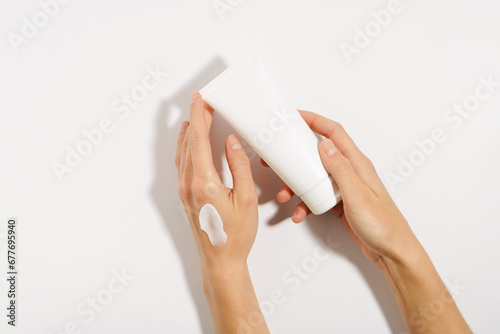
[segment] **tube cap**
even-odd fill
[[[330,175],[327,178],[323,179],[320,183],[310,190],[304,194],[300,196],[301,198],[308,207],[315,215],[319,215],[324,213],[340,202],[341,198],[341,194],[338,186]]]

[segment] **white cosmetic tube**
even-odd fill
[[[247,53],[199,91],[204,100],[228,122],[263,159],[274,171],[304,202],[314,214],[318,215],[327,211],[340,201],[341,196],[337,185],[324,168],[318,150],[319,141],[300,115],[297,109],[275,88],[266,71],[259,52],[254,48]]]

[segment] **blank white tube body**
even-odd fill
[[[302,118],[296,108],[289,103],[275,88],[266,71],[260,55],[256,49],[252,49],[238,61],[229,67],[217,77],[199,91],[205,101],[227,121],[252,147],[287,185],[301,198],[314,214],[321,214],[330,209],[340,201],[340,192],[337,185],[328,174],[323,165],[318,150],[318,140],[312,131]]]

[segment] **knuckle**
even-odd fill
[[[196,106],[195,104],[191,104],[189,112],[190,114],[191,120],[193,117],[193,116],[197,114],[198,109],[194,107]]]
[[[189,189],[190,188],[186,187],[185,183],[181,182],[179,185],[178,189],[178,193],[181,199],[187,199],[189,196]]]
[[[246,157],[233,161],[232,164],[232,168],[233,172],[238,173],[243,173],[247,172],[250,168],[248,158]]]
[[[343,158],[336,162],[334,169],[341,173],[349,173],[351,169],[351,163],[346,158]]]
[[[243,192],[240,196],[240,201],[245,205],[252,205],[258,201],[258,197],[256,191],[254,190],[252,191]]]
[[[368,171],[372,172],[376,171],[375,167],[371,160],[362,153],[361,153],[352,161],[357,164],[356,165],[361,167],[364,171]]]
[[[343,126],[339,123],[335,121],[331,120],[331,122],[329,126],[329,129],[326,134],[326,137],[330,138],[332,137],[334,132],[336,132],[340,130],[343,130]]]
[[[370,192],[366,190],[364,191],[360,191],[358,195],[357,203],[362,205],[366,207],[372,202],[372,197]]]
[[[374,164],[373,163],[370,159],[366,158],[366,162],[367,168],[371,171],[376,173],[376,169]]]
[[[192,182],[191,187],[191,191],[193,195],[193,197],[197,200],[201,200],[205,198],[205,187],[206,185],[201,178],[195,177]]]
[[[192,181],[191,188],[193,198],[199,203],[203,203],[220,195],[220,186],[218,182],[212,178],[205,178],[198,176],[194,176]]]
[[[377,174],[376,168],[372,161],[365,155],[362,152],[359,160],[359,164],[364,170],[369,172],[372,173]]]
[[[201,134],[197,131],[191,131],[190,136],[189,134],[189,139],[191,147],[196,149],[196,148],[200,146],[203,141],[203,138]]]

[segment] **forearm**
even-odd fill
[[[456,305],[450,293],[441,279],[427,254],[416,238],[412,236],[409,240],[403,256],[383,257],[377,263],[388,283],[393,293],[409,333],[472,333]]]
[[[212,266],[203,270],[203,287],[208,301],[215,327],[217,333],[269,333],[268,329],[258,303],[254,290],[246,263],[240,264]]]

